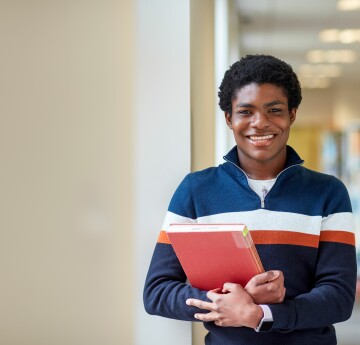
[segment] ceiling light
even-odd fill
[[[319,63],[324,62],[324,51],[322,50],[313,50],[306,53],[306,59],[311,63]]]
[[[342,30],[339,34],[339,41],[342,43],[353,43],[357,41],[358,39],[358,35],[357,30],[353,30],[349,29],[347,30]]]
[[[311,78],[300,78],[300,83],[302,88],[308,88],[312,89],[317,88],[326,88],[330,86],[331,84],[331,82],[329,78],[322,78],[318,77],[314,78],[315,77]]]
[[[360,8],[360,0],[339,0],[337,4],[338,11],[339,10],[346,11],[359,10]]]
[[[310,64],[306,64],[299,67],[299,74],[301,77],[308,78],[332,78],[339,77],[341,74],[341,67],[335,64],[316,64],[314,65]]]
[[[306,55],[307,60],[311,63],[350,63],[354,62],[357,58],[356,54],[353,50],[349,50],[341,49],[339,50],[313,50],[309,51]]]
[[[326,42],[335,42],[339,40],[339,36],[340,30],[336,29],[327,29],[329,30],[324,30],[320,32],[319,37],[321,41]]]
[[[344,30],[332,29],[326,29],[328,30],[324,30],[319,33],[319,39],[324,42],[339,42],[347,44],[350,43],[360,42],[360,29],[348,29]]]
[[[338,63],[341,58],[341,52],[339,52],[335,50],[330,50],[325,52],[324,51],[323,57],[324,55],[324,62],[334,63]]]

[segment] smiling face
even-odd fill
[[[286,144],[289,136],[290,128],[296,117],[296,108],[288,110],[288,100],[282,88],[272,84],[260,84],[251,83],[241,88],[235,93],[235,97],[232,101],[232,114],[225,113],[227,125],[232,129],[237,146],[238,154],[241,168],[253,178],[260,179],[266,179],[273,178],[283,169],[286,159]]]

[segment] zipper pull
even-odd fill
[[[267,190],[265,186],[262,186],[262,193],[263,197],[261,199],[261,208],[265,208],[265,198],[267,194]]]

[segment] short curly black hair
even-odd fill
[[[252,83],[261,84],[268,83],[276,85],[283,89],[288,99],[288,106],[289,110],[296,108],[300,105],[302,97],[301,94],[301,87],[297,76],[290,65],[283,61],[270,55],[247,55],[236,62],[226,71],[218,91],[219,101],[219,105],[222,110],[230,114],[232,113],[232,101],[235,97],[235,92],[245,86]]]

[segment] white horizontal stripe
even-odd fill
[[[171,226],[170,227],[170,232],[191,232],[195,231],[200,232],[209,232],[230,231],[238,231],[242,232],[247,229],[244,224],[225,224],[227,225],[219,224],[206,224],[192,223],[191,225],[178,223]]]
[[[342,212],[344,213],[340,213],[332,214],[327,217],[323,218],[322,227],[321,231],[322,230],[330,230],[343,231],[354,232],[354,218],[352,213],[348,212]]]
[[[308,234],[319,235],[321,230],[332,230],[354,232],[354,221],[352,213],[346,212],[333,214],[323,218],[320,216],[309,216],[295,213],[271,211],[262,209],[250,211],[223,213],[201,217],[194,219],[181,216],[169,211],[167,212],[162,229],[167,231],[170,224],[175,223],[237,223],[245,224],[251,231],[262,230],[278,230],[304,233]]]
[[[178,215],[172,212],[168,211],[166,214],[165,219],[162,226],[162,230],[166,230],[166,232],[169,228],[170,224],[177,223],[197,223],[196,219],[189,218]]]
[[[309,216],[300,214],[285,212],[279,212],[260,209],[259,210],[251,211],[224,213],[207,216],[203,217],[199,217],[197,221],[200,223],[243,223],[251,230],[279,230],[306,233],[309,234],[319,235],[321,227],[322,216]]]

